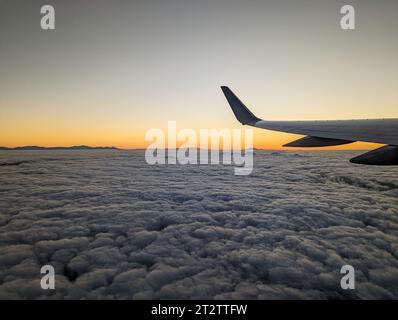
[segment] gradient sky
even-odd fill
[[[176,120],[179,128],[240,128],[218,86],[227,84],[261,118],[272,120],[295,120],[398,117],[398,41],[398,1],[344,0],[272,1],[236,0],[74,1],[0,0],[0,146],[38,145],[111,145],[127,148],[146,147],[145,131],[153,127],[165,128],[168,120]],[[255,129],[255,147],[276,148],[298,136]],[[356,8],[356,31],[340,30],[340,7],[348,2]],[[56,31],[40,30],[40,7],[45,4],[53,4],[56,11]],[[358,143],[344,148],[369,148],[370,144]]]

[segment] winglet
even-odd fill
[[[240,100],[227,86],[221,86],[221,88],[234,114],[238,121],[245,125],[247,124],[252,125],[261,120],[254,115]]]

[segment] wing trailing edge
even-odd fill
[[[355,141],[351,141],[339,139],[323,138],[317,137],[307,136],[305,137],[304,137],[283,145],[285,147],[317,147],[334,146],[348,144],[352,143]]]

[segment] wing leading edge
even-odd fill
[[[303,135],[307,136],[287,144],[286,147],[320,147],[346,144],[358,141],[378,143],[388,145],[349,160],[354,163],[381,165],[398,165],[398,119],[380,119],[358,120],[305,121],[268,121],[257,118],[228,87],[222,86],[221,88],[236,118],[243,124],[265,129]]]

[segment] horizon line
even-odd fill
[[[42,151],[54,149],[75,150],[83,151],[93,149],[108,149],[118,151],[141,150],[153,149],[166,150],[177,150],[180,148],[154,148],[136,147],[132,147],[124,148],[126,147],[108,146],[96,146],[82,145],[60,146],[50,146],[28,145],[23,145],[12,147],[0,146],[0,151]],[[370,148],[358,149],[333,149],[321,148],[286,148],[281,149],[271,148],[262,148],[254,147],[246,149],[248,150],[283,151],[362,151],[371,150]],[[206,149],[198,147],[189,147],[187,148],[199,150],[217,151],[221,151],[246,150],[242,148],[240,149],[236,149],[208,148]]]

